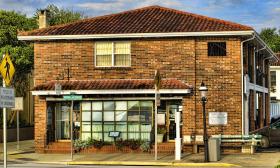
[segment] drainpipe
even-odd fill
[[[255,36],[255,32],[252,37],[243,41],[241,41],[241,82],[242,86],[241,91],[242,95],[241,93],[242,99],[242,135],[244,135],[244,89],[243,91],[244,87],[244,75],[243,60],[243,45],[244,43],[252,40],[256,38]]]

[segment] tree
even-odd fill
[[[35,17],[30,18],[26,17],[26,15],[11,11],[0,10],[0,57],[7,52],[9,52],[13,63],[15,67],[16,71],[13,79],[12,84],[15,88],[17,96],[24,96],[28,88],[29,84],[27,75],[32,71],[34,61],[33,60],[34,57],[33,44],[24,42],[17,39],[17,31],[27,31],[32,30],[38,28],[37,17],[38,15],[36,11]],[[49,10],[50,21],[50,25],[64,24],[78,20],[84,17],[82,13],[72,11],[68,9],[60,9],[54,5],[48,5],[47,9]],[[2,81],[1,79],[0,85]]]
[[[278,52],[280,52],[280,30],[279,28],[278,33],[276,28],[264,28],[266,29],[262,29],[260,33],[261,38],[265,41],[272,50],[277,53]]]
[[[32,30],[38,27],[36,21],[36,19],[32,18],[27,18],[25,15],[17,13],[13,11],[8,11],[0,10],[0,57],[7,52],[10,52],[11,58],[16,70],[15,74],[13,78],[12,85],[15,87],[17,96],[24,96],[28,85],[27,75],[31,70],[33,66],[33,46],[21,41],[17,41],[17,31],[27,31]]]
[[[49,12],[48,11],[49,22],[50,26],[56,25],[69,23],[72,22],[79,20],[83,18],[85,18],[84,14],[80,12],[76,12],[72,10],[68,9],[61,9],[56,6],[52,4],[51,4],[46,7],[46,8]],[[36,18],[38,18],[38,13],[39,9],[38,9],[36,14]]]

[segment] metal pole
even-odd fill
[[[157,160],[157,90],[155,90],[155,146],[154,150],[155,154],[155,160]]]
[[[17,115],[17,149],[18,151],[20,147],[19,142],[19,111],[16,111]]]
[[[73,99],[71,102],[71,108],[70,121],[71,119],[70,123],[70,127],[71,131],[70,130],[71,142],[71,160],[73,160]]]
[[[7,126],[6,128],[7,124],[7,121],[6,116],[7,118],[6,112],[7,114],[6,109],[7,108],[3,108],[3,147],[4,163],[4,168],[7,168]],[[3,77],[3,85],[4,89],[6,87],[5,82]],[[5,57],[4,53],[3,55],[3,59]]]
[[[203,122],[204,134],[203,138],[204,136],[204,149],[205,147],[204,152],[205,158],[205,162],[209,162],[208,153],[208,138],[207,134],[206,119],[206,112],[205,110],[206,98],[203,97],[202,99],[203,109]]]

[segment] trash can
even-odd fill
[[[219,161],[220,159],[220,139],[218,138],[210,138],[208,142],[209,159],[210,163],[211,162]]]

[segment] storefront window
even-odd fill
[[[108,136],[110,131],[120,131],[120,138],[124,139],[133,139],[150,140],[150,134],[152,127],[152,119],[153,101],[93,101],[91,102],[82,102],[82,134],[81,138],[84,140],[90,138],[98,140],[110,141],[114,141],[114,138]]]

